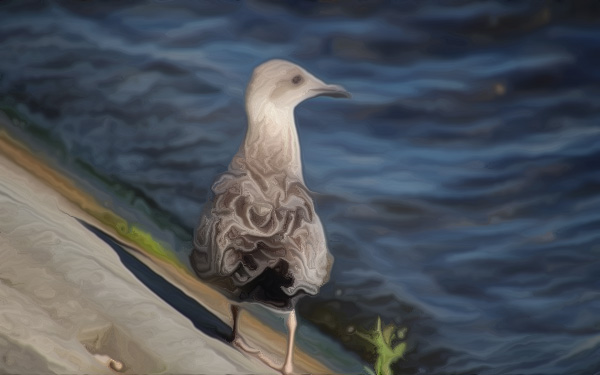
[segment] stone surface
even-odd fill
[[[259,373],[274,373],[256,359],[246,357],[225,343],[208,337],[194,328],[189,321],[146,288],[121,262],[112,249],[65,212],[70,203],[50,188],[0,154],[0,373],[111,373],[120,368],[123,373],[208,373],[212,374]]]

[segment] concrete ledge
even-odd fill
[[[195,329],[189,321],[151,292],[125,268],[112,249],[64,211],[77,211],[68,200],[5,157],[0,155],[0,373],[114,373],[116,369],[126,373],[208,373],[212,374],[259,373],[274,373],[255,358],[246,357],[225,343],[207,336]]]

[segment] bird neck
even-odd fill
[[[294,117],[294,107],[279,108],[268,102],[259,107],[247,105],[248,121],[248,130],[242,147],[246,161],[262,169],[268,173],[281,173],[290,174],[303,181],[300,148]]]

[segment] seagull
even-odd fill
[[[242,303],[255,302],[285,313],[288,336],[285,359],[281,367],[262,358],[269,365],[285,374],[293,372],[293,349],[296,326],[295,304],[302,295],[315,295],[328,280],[333,258],[327,248],[323,227],[315,211],[312,198],[304,182],[299,141],[294,118],[294,108],[304,100],[319,96],[349,98],[350,94],[342,86],[326,84],[299,66],[288,61],[276,59],[265,62],[256,68],[247,87],[245,100],[248,123],[245,138],[225,173],[218,176],[212,186],[212,198],[206,203],[195,232],[190,262],[198,277],[221,290],[231,299],[232,327],[231,342],[241,349],[256,354],[261,352],[251,349],[238,335],[238,320]]]

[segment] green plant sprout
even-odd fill
[[[382,329],[381,318],[378,316],[375,328],[370,332],[365,333],[356,331],[355,334],[374,346],[377,357],[374,365],[375,375],[392,375],[391,365],[398,360],[403,358],[406,350],[406,342],[403,341],[394,345],[394,343],[405,338],[407,329],[405,328],[398,328],[395,324],[391,323]]]

